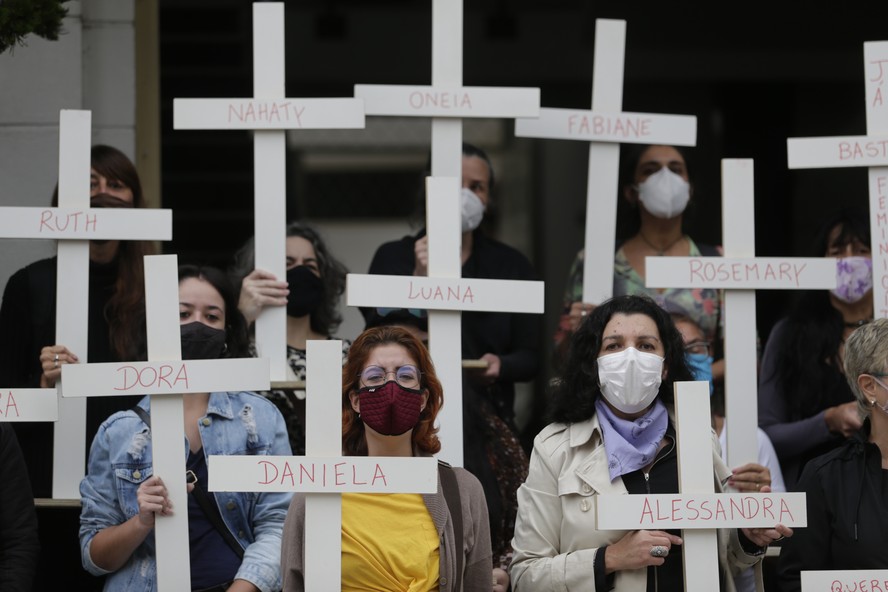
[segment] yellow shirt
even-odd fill
[[[439,575],[439,540],[437,530],[421,496],[417,494],[359,494],[351,493],[342,495],[342,591],[417,592],[437,591]]]

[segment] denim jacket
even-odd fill
[[[90,555],[90,543],[98,532],[108,527],[120,524],[138,514],[137,491],[139,485],[153,474],[151,431],[133,410],[127,410],[114,414],[102,424],[91,446],[87,476],[82,480],[80,488],[82,503],[80,538],[82,562],[85,569],[95,575],[110,573],[95,565]],[[211,393],[206,416],[198,422],[205,456],[214,455],[291,455],[284,419],[275,406],[258,394],[246,392]],[[249,581],[265,592],[281,588],[280,565],[281,532],[292,493],[240,493],[218,492],[214,495],[225,524],[246,551],[235,578]],[[105,591],[149,592],[156,590],[155,540],[152,532],[135,551],[124,566],[107,577]],[[138,402],[140,407],[149,411],[149,397]],[[187,459],[189,446],[186,438],[183,453]]]

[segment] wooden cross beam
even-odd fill
[[[254,97],[243,99],[228,98],[210,99],[174,99],[174,129],[231,130],[252,130],[254,138],[255,267],[271,272],[280,280],[286,276],[286,130],[309,129],[350,129],[363,128],[365,124],[362,100],[352,98],[337,98],[313,99],[285,98],[285,75],[284,2],[255,2],[253,6],[253,41]],[[271,359],[271,379],[273,383],[289,382],[292,373],[287,363],[286,346],[286,309],[282,307],[266,307],[255,322],[256,346],[259,355]]]

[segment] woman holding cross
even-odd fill
[[[192,589],[207,592],[274,592],[280,589],[280,547],[283,522],[290,495],[283,493],[215,493],[207,491],[209,455],[231,454],[287,456],[291,454],[283,419],[275,406],[256,393],[244,392],[189,393],[184,399],[186,476],[189,494],[187,507],[174,510],[187,513],[189,529],[190,579]],[[115,413],[102,424],[90,450],[88,473],[81,483],[82,510],[79,530],[83,568],[95,575],[107,574],[104,590],[110,592],[150,591],[158,587],[153,531],[157,514],[165,516],[174,512],[164,482],[178,476],[154,475],[150,397],[145,397],[132,409]],[[184,265],[179,268],[179,294],[183,360],[248,356],[246,324],[238,309],[234,291],[223,272],[213,268]]]
[[[487,510],[481,484],[469,471],[439,463],[438,490],[433,494],[342,494],[342,590],[461,590],[465,592],[505,592],[506,582],[494,579]],[[431,456],[440,450],[435,421],[444,402],[442,389],[427,349],[410,330],[393,326],[381,326],[365,330],[353,343],[343,370],[342,410],[343,426],[342,449],[346,456]],[[295,493],[287,515],[282,545],[283,587],[284,592],[303,592],[305,569],[305,494]]]
[[[862,420],[862,427],[838,448],[808,462],[799,481],[798,489],[806,493],[808,525],[783,546],[778,567],[778,579],[784,592],[801,591],[800,572],[812,570],[883,570],[888,564],[888,548],[885,544],[885,534],[888,529],[888,508],[885,503],[888,465],[888,344],[888,319],[881,318],[857,328],[846,340],[844,355],[845,376],[854,396],[855,411]]]
[[[618,245],[614,258],[613,295],[618,296],[628,294],[647,295],[663,306],[670,304],[684,311],[703,329],[706,339],[715,345],[715,360],[712,366],[713,381],[718,384],[723,380],[724,364],[721,342],[722,317],[722,293],[713,289],[650,289],[645,286],[645,258],[649,256],[714,256],[719,254],[717,247],[695,242],[683,229],[684,214],[693,196],[693,185],[687,150],[681,147],[664,145],[627,145],[621,158],[621,192],[626,202],[637,214],[637,226],[633,235]],[[584,252],[580,251],[571,267],[564,298],[564,308],[554,339],[558,364],[563,361],[571,335],[596,304],[582,302]]]
[[[350,340],[333,337],[342,320],[338,304],[345,289],[347,269],[334,256],[317,230],[306,224],[294,221],[286,225],[286,280],[280,280],[268,271],[255,268],[254,240],[250,239],[236,254],[230,274],[235,284],[240,286],[238,307],[251,326],[264,308],[271,306],[286,307],[286,352],[288,365],[293,374],[293,380],[304,384],[306,377],[306,345],[308,340],[340,339],[343,345],[343,363],[351,344]],[[305,394],[290,387],[260,393],[278,406],[285,420],[292,450],[295,455],[305,455]],[[251,354],[257,355],[256,346],[251,344]]]
[[[685,361],[683,340],[667,312],[646,296],[620,296],[598,305],[572,336],[565,371],[551,398],[551,423],[535,439],[528,478],[518,492],[519,510],[513,542],[515,554],[510,570],[515,592],[571,589],[633,591],[678,590],[683,589],[682,539],[674,532],[660,530],[598,531],[593,526],[595,495],[678,493],[676,433],[673,421],[673,383],[693,379]],[[727,590],[735,590],[729,574],[760,562],[767,545],[793,533],[789,528],[778,524],[774,528],[728,529],[719,530],[719,558]],[[770,491],[769,486],[754,482],[768,469],[747,465],[732,473],[722,462],[717,436],[712,432],[713,479],[719,492],[731,480],[738,488],[750,485],[762,492]]]

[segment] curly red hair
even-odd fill
[[[437,415],[443,404],[443,389],[436,375],[432,361],[426,346],[410,332],[398,326],[381,326],[365,330],[353,343],[349,349],[347,360],[343,367],[342,412],[343,433],[342,442],[343,455],[367,456],[367,447],[363,423],[351,405],[350,395],[359,389],[359,376],[371,352],[379,346],[391,344],[402,346],[416,362],[421,375],[421,386],[428,394],[428,400],[412,433],[413,448],[428,454],[440,452],[441,445],[437,435],[438,430],[434,425]]]

